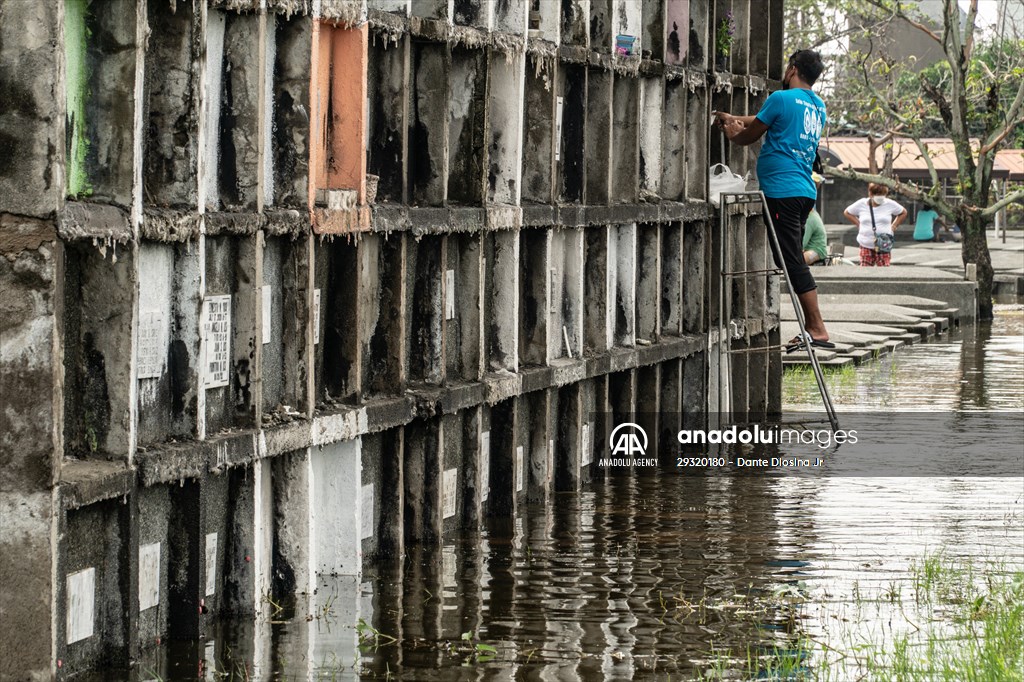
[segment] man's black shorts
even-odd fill
[[[804,226],[811,210],[815,204],[815,200],[807,197],[798,197],[776,198],[766,197],[767,204],[782,253],[782,260],[788,273],[794,292],[799,295],[815,289],[816,284],[803,257],[802,241]],[[776,264],[781,267],[779,254],[775,253],[773,248],[773,254]]]

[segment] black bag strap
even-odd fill
[[[868,199],[869,209],[871,217],[872,225],[872,229],[875,241],[875,247],[874,245],[875,252],[879,250],[877,239],[877,230],[875,218],[873,210],[873,198],[869,195]]]

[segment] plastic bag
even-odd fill
[[[727,165],[719,163],[712,166],[709,170],[709,179],[708,183],[709,195],[709,199],[713,205],[720,206],[720,194],[742,192],[746,190],[748,178],[741,176],[732,172]]]

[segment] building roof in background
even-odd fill
[[[833,156],[839,158],[841,167],[848,167],[861,172],[868,172],[870,145],[867,138],[849,137],[830,137],[822,140],[822,146]],[[909,138],[894,138],[893,143],[893,171],[896,176],[906,179],[920,179],[929,177],[927,164],[915,142]],[[926,138],[921,141],[926,145],[933,164],[940,178],[956,178],[958,167],[952,141],[947,138]],[[1004,150],[997,153],[992,175],[994,179],[1024,180],[1024,150]],[[884,159],[884,149],[880,147],[874,151],[877,165],[881,166]],[[976,146],[976,141],[972,141],[972,146]]]
[[[1007,149],[996,152],[996,163],[1008,169],[1010,181],[1024,181],[1024,149]]]

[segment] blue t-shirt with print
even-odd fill
[[[800,197],[816,198],[817,194],[815,185],[812,179],[812,167],[823,127],[827,119],[826,108],[822,100],[812,91],[804,89],[790,89],[773,92],[767,99],[756,116],[768,129],[763,142],[757,164],[757,172],[760,185],[766,196],[773,198]]]

